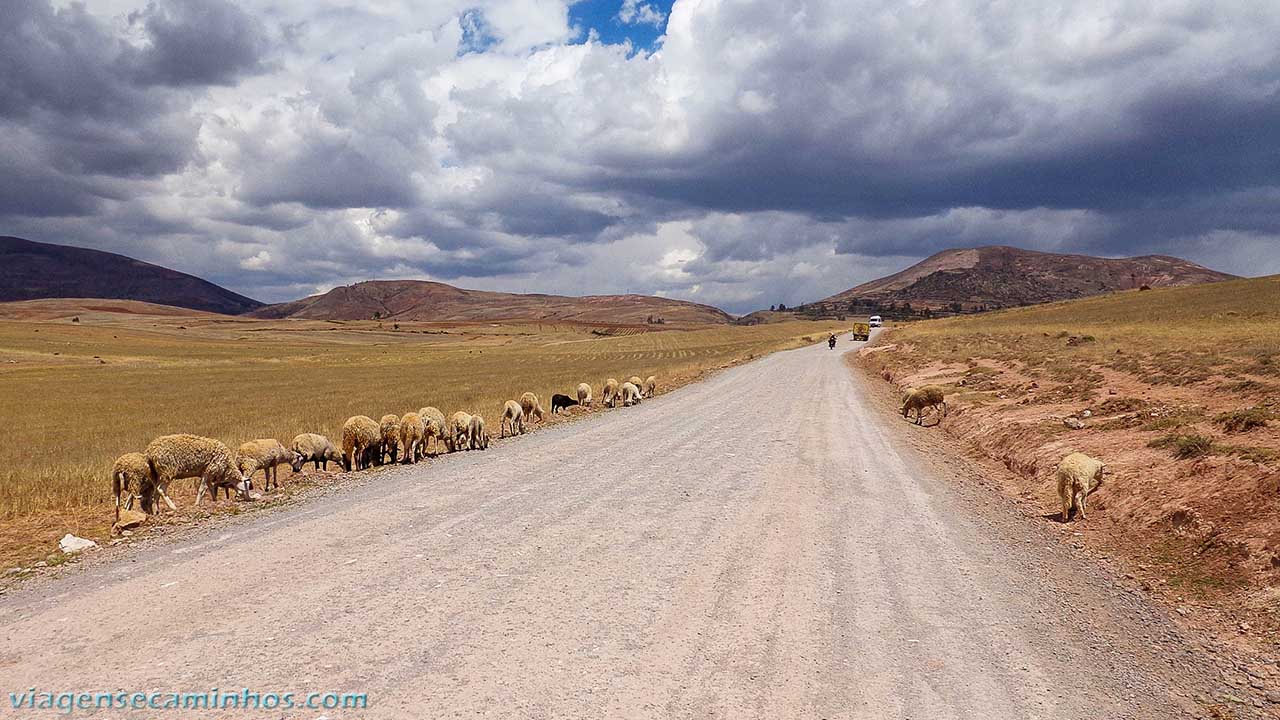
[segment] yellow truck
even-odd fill
[[[851,333],[852,335],[851,339],[855,341],[866,341],[869,339],[870,327],[869,323],[854,323]]]

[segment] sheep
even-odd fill
[[[510,428],[510,435],[524,434],[524,413],[520,403],[513,400],[509,400],[505,402],[500,428],[500,437],[507,437],[508,433],[508,428]]]
[[[626,382],[630,382],[632,384],[636,387],[638,392],[643,386],[643,380],[638,376],[634,375],[629,377]]]
[[[935,385],[922,386],[924,387],[908,390],[904,398],[901,410],[904,418],[907,418],[911,410],[916,410],[916,425],[922,424],[922,414],[925,409],[941,407],[943,417],[947,415],[947,407],[944,390],[940,387]]]
[[[273,482],[278,490],[278,465],[289,464],[294,472],[300,471],[303,463],[302,455],[283,446],[277,439],[258,439],[242,443],[237,450],[237,467],[246,478],[250,478],[259,469],[264,470],[265,490],[269,491]]]
[[[386,414],[379,421],[382,448],[379,458],[379,464],[386,462],[385,457],[389,454],[391,464],[396,462],[399,448],[400,434],[400,417],[394,414]]]
[[[1067,456],[1062,460],[1057,469],[1058,493],[1061,500],[1063,523],[1068,521],[1072,507],[1077,508],[1079,519],[1086,519],[1086,499],[1088,494],[1099,486],[1106,466],[1102,461],[1077,452]]]
[[[622,384],[615,401],[620,398],[625,406],[631,406],[640,403],[641,399],[640,392],[636,385],[629,381]]]
[[[343,466],[346,471],[361,470],[368,468],[374,455],[381,457],[381,434],[379,424],[367,416],[359,415],[348,419],[343,426],[342,437]]]
[[[418,413],[411,412],[405,414],[400,421],[400,441],[404,451],[404,463],[409,464],[417,462],[421,457],[424,451],[425,424],[422,418]]]
[[[332,442],[325,436],[313,433],[303,433],[294,437],[291,448],[301,456],[303,462],[312,461],[314,469],[323,469],[327,471],[328,462],[342,463],[342,455]]]
[[[124,507],[131,510],[135,499],[149,483],[150,471],[145,454],[134,452],[123,455],[116,459],[113,465],[111,473],[111,482],[115,500],[115,520],[119,521],[122,494],[128,492],[128,497]]]
[[[563,394],[553,394],[551,403],[552,409],[552,414],[563,411],[567,412],[567,408],[579,405],[578,401]]]
[[[170,509],[177,510],[167,491],[169,484],[176,479],[201,478],[196,503],[200,503],[207,490],[215,496],[218,488],[233,487],[247,499],[249,485],[237,466],[236,455],[223,443],[214,439],[187,434],[160,436],[152,441],[143,452],[148,465],[148,486],[143,494],[143,510],[150,514],[152,503],[151,491],[158,492]]]
[[[457,411],[449,419],[446,431],[446,446],[450,452],[468,448],[469,431],[471,415],[463,411]]]
[[[642,395],[646,398],[652,398],[656,391],[656,376],[651,375],[644,382]]]
[[[577,386],[576,391],[577,399],[579,404],[590,408],[593,404],[592,387],[587,383],[581,383]]]
[[[473,449],[486,450],[489,445],[490,437],[487,431],[484,419],[481,415],[477,414],[471,416],[468,429],[470,442]]]
[[[524,392],[520,398],[520,403],[525,416],[532,422],[536,421],[541,422],[545,419],[544,412],[537,395],[532,392]]]
[[[426,443],[428,439],[435,438],[436,443],[436,454],[440,454],[440,445],[444,442],[446,425],[446,418],[440,410],[430,405],[419,410],[418,413],[424,423],[423,453],[426,453]]]
[[[608,378],[604,384],[602,394],[602,403],[610,407],[616,406],[619,383],[615,378]]]

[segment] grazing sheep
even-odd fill
[[[379,456],[379,464],[386,463],[386,456],[390,455],[390,462],[395,463],[398,455],[400,436],[400,417],[394,414],[386,414],[379,421],[382,450]]]
[[[269,491],[273,482],[278,490],[278,465],[289,464],[294,472],[300,471],[303,463],[302,456],[274,439],[258,439],[240,444],[237,453],[237,467],[245,478],[252,478],[253,473],[260,469],[264,471],[265,490]]]
[[[381,457],[381,434],[379,424],[366,416],[360,415],[351,417],[345,422],[342,432],[343,467],[347,471],[368,469],[372,463],[373,456]]]
[[[520,398],[520,403],[526,417],[532,422],[536,421],[541,423],[544,419],[544,413],[537,395],[531,392],[524,392]]]
[[[636,387],[638,392],[643,386],[643,380],[638,376],[632,375],[634,376],[629,377],[626,382],[628,382],[632,384]]]
[[[119,520],[122,493],[128,492],[128,497],[125,505],[125,509],[132,509],[135,498],[140,496],[144,489],[149,484],[150,470],[146,457],[142,453],[132,452],[123,455],[115,460],[111,473],[111,479],[112,487],[115,498],[115,519]]]
[[[446,434],[446,446],[450,452],[469,448],[469,431],[471,415],[463,411],[457,411],[449,418]]]
[[[404,463],[409,464],[417,462],[421,457],[424,451],[423,444],[425,432],[425,424],[421,416],[417,413],[410,412],[405,414],[400,421],[400,441],[404,451]]]
[[[613,378],[608,378],[604,384],[602,394],[602,403],[610,407],[616,406],[619,385],[617,380]]]
[[[652,398],[656,391],[656,376],[650,375],[645,381],[643,387],[643,397],[648,398]]]
[[[477,414],[471,416],[469,424],[469,437],[472,449],[485,450],[489,447],[490,437],[487,431],[484,419],[481,415]]]
[[[314,469],[323,469],[327,471],[327,464],[331,461],[341,464],[343,459],[337,447],[325,436],[313,433],[303,433],[294,437],[291,448],[301,456],[303,462],[312,461]]]
[[[1057,469],[1058,492],[1062,505],[1062,520],[1067,523],[1072,507],[1077,508],[1079,519],[1086,519],[1086,496],[1101,484],[1106,465],[1099,460],[1077,452],[1067,456],[1062,460]]]
[[[524,434],[524,413],[520,403],[513,400],[508,400],[505,404],[502,419],[500,425],[500,437],[508,437],[508,427],[510,430],[510,435]]]
[[[942,414],[945,418],[947,411],[944,390],[936,385],[930,385],[919,388],[908,390],[903,400],[902,409],[903,418],[907,418],[911,409],[916,411],[916,424],[922,424],[922,414],[925,409],[934,409],[941,407]]]
[[[429,405],[417,411],[424,423],[423,453],[427,453],[426,444],[428,439],[435,438],[436,454],[440,454],[440,446],[444,443],[446,424],[446,418],[440,410]]]
[[[237,467],[236,456],[227,446],[218,440],[187,434],[160,436],[152,441],[143,452],[149,468],[148,487],[143,494],[143,511],[152,513],[151,491],[158,492],[170,509],[177,510],[167,491],[169,484],[176,479],[201,478],[196,500],[198,505],[207,491],[216,496],[218,488],[233,487],[248,499],[248,483]]]
[[[563,411],[567,412],[567,408],[579,405],[578,401],[563,394],[553,394],[551,403],[552,409],[552,414]]]
[[[641,399],[640,391],[636,385],[629,381],[623,383],[619,391],[618,396],[622,401],[624,406],[631,406],[640,403]]]
[[[577,399],[579,404],[590,408],[593,404],[592,387],[587,383],[581,383],[577,386],[576,391]]]

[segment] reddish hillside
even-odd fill
[[[991,246],[943,251],[899,273],[860,285],[813,304],[839,309],[847,308],[854,304],[867,305],[909,304],[914,308],[944,308],[959,302],[964,309],[1009,307],[1072,299],[1147,286],[1154,287],[1185,286],[1227,280],[1235,278],[1176,257],[1150,256],[1118,259],[1038,252],[1003,246]]]
[[[264,307],[250,314],[253,318],[299,318],[329,320],[363,320],[373,318],[412,321],[460,322],[511,320],[633,324],[644,324],[651,318],[660,318],[669,324],[719,324],[731,322],[732,317],[717,308],[690,302],[642,295],[610,295],[575,297],[535,294],[515,294],[462,289],[438,282],[410,280],[369,281],[336,288],[326,293],[292,302]]]
[[[225,314],[239,314],[261,307],[261,303],[191,275],[112,253],[76,247],[36,242],[14,237],[0,236],[0,301],[20,301],[52,298],[94,298],[131,300]]]

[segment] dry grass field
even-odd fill
[[[552,392],[572,393],[578,382],[590,382],[598,395],[605,378],[657,375],[661,392],[704,372],[776,350],[818,340],[837,324],[797,322],[757,327],[675,328],[653,333],[642,327],[599,328],[568,325],[439,325],[406,323],[244,320],[215,315],[176,314],[139,303],[45,301],[0,305],[0,416],[6,437],[0,448],[0,564],[49,553],[64,531],[101,539],[106,537],[113,511],[107,473],[116,455],[143,448],[155,436],[184,431],[218,438],[232,446],[255,437],[275,437],[287,443],[300,431],[320,432],[338,440],[342,424],[350,415],[402,414],[426,405],[483,413],[496,434],[502,403],[532,389],[549,411]],[[179,503],[189,505],[195,488],[184,485]]]
[[[1136,560],[1175,601],[1226,603],[1280,630],[1280,276],[1182,288],[1132,291],[1104,297],[908,325],[890,332],[878,348],[863,353],[863,363],[899,387],[938,382],[949,389],[953,413],[941,423],[942,430],[965,440],[979,456],[995,460],[1007,469],[998,485],[1045,516],[1058,512],[1053,470],[1062,456],[1077,449],[1103,459],[1109,466],[1108,480],[1090,501],[1090,518],[1068,528]]]

